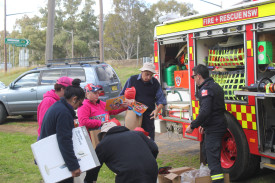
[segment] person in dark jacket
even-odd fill
[[[193,68],[193,75],[191,76],[195,81],[199,89],[198,94],[200,108],[199,113],[196,119],[192,121],[191,125],[186,128],[186,133],[192,133],[195,128],[201,127],[200,132],[205,134],[204,138],[203,149],[202,149],[207,161],[209,169],[211,170],[211,177],[213,183],[220,183],[224,182],[223,172],[221,166],[220,158],[221,152],[221,146],[222,138],[227,129],[226,125],[224,113],[225,111],[224,92],[222,88],[218,84],[214,82],[213,78],[209,77],[209,71],[207,67],[200,64]]]
[[[131,131],[127,128],[123,126],[117,126],[114,122],[109,122],[102,125],[101,131],[98,135],[100,142],[96,148],[96,153],[101,164],[105,163],[109,169],[116,173],[116,183],[156,183],[157,179],[158,171],[158,166],[156,160],[158,153],[158,148],[154,141],[145,136],[142,132],[136,131]],[[92,169],[90,180],[96,181],[100,167],[96,167],[98,168]]]
[[[69,170],[72,174],[72,177],[60,182],[65,183],[73,183],[73,177],[78,177],[81,173],[80,167],[77,159],[74,152],[73,147],[72,134],[72,130],[74,127],[74,120],[76,117],[75,110],[82,105],[83,99],[84,101],[85,95],[84,90],[80,86],[80,79],[73,79],[72,86],[68,86],[65,90],[64,94],[64,98],[62,98],[51,106],[47,111],[43,119],[43,121],[40,136],[40,140],[54,134],[56,134],[58,145],[63,158]]]
[[[161,87],[157,79],[153,77],[153,74],[155,74],[155,67],[153,63],[145,63],[142,68],[138,69],[142,72],[139,75],[135,75],[130,77],[126,82],[123,89],[120,94],[120,95],[124,95],[127,88],[135,87],[136,93],[135,99],[136,101],[146,105],[148,108],[143,114],[142,123],[141,127],[146,131],[149,132],[149,136],[154,140],[155,136],[155,132],[154,119],[157,118],[159,112],[167,103]]]

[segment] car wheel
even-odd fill
[[[221,165],[225,172],[230,174],[230,180],[241,180],[246,178],[254,174],[259,167],[259,161],[260,163],[259,157],[254,155],[250,154],[248,145],[246,137],[243,130],[241,126],[234,116],[228,112],[225,115],[228,129],[224,136],[222,141],[221,160]]]
[[[0,104],[0,124],[3,124],[7,116],[7,113],[5,108],[3,104]]]
[[[33,118],[34,115],[22,115],[22,117],[28,119]]]

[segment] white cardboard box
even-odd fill
[[[49,183],[58,182],[73,176],[65,164],[64,160],[59,149],[56,137],[56,135],[52,135],[39,141],[31,145],[31,148],[40,171],[45,183]],[[81,171],[83,172],[96,167],[100,165],[98,158],[93,147],[87,131],[85,127],[78,127],[73,129],[73,144],[74,150],[80,166]]]
[[[167,132],[166,126],[166,122],[162,120],[158,119],[156,119],[154,120],[155,128],[155,132],[159,133],[163,133]]]

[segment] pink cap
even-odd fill
[[[59,84],[60,84],[66,87],[73,85],[72,84],[73,79],[69,77],[64,76],[64,77],[59,78],[56,83]]]

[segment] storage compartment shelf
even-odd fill
[[[271,93],[257,92],[242,91],[234,91],[235,96],[236,95],[249,96],[264,97],[275,97],[275,93]]]
[[[188,101],[167,101],[167,104],[190,104],[190,102]]]
[[[162,120],[170,121],[174,121],[177,122],[175,121],[181,122],[190,123],[193,121],[189,120],[182,119],[170,117],[163,117]]]
[[[219,67],[231,69],[231,68],[234,69],[244,69],[245,66],[208,66],[208,69],[214,69],[215,67]]]
[[[175,88],[174,86],[170,86],[172,87],[163,88],[164,90],[169,91],[189,91],[189,89],[185,88]]]

